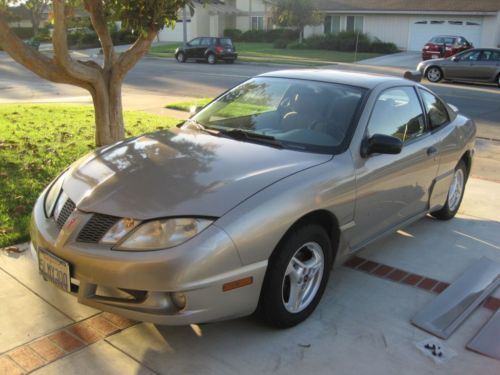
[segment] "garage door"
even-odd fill
[[[479,47],[481,38],[482,26],[481,21],[477,20],[457,19],[423,19],[419,20],[412,20],[410,25],[408,49],[414,51],[420,51],[425,44],[433,37],[437,35],[457,35],[465,37],[470,42],[474,44],[474,46]]]

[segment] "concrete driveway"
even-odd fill
[[[421,53],[416,51],[407,51],[398,53],[385,55],[359,61],[356,64],[364,65],[381,66],[401,68],[410,69],[416,69],[416,67],[421,60]]]

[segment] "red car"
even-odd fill
[[[474,46],[462,36],[435,36],[427,43],[425,45],[422,50],[422,60],[434,59],[439,58],[444,58],[452,56],[459,52],[472,48]]]

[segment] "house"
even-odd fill
[[[495,47],[500,46],[500,0],[421,0],[417,1],[399,0],[317,0],[319,9],[323,17],[324,24],[306,27],[305,37],[315,34],[333,33],[346,30],[364,32],[385,42],[392,42],[403,50],[420,50],[425,43],[435,35],[462,35],[477,47]]]
[[[225,29],[232,29],[236,28],[243,31],[252,30],[264,30],[272,28],[272,24],[270,16],[270,6],[263,0],[213,0],[209,1],[193,0],[194,10],[194,15],[190,14],[189,9],[186,13],[187,40],[189,40],[198,36],[223,36]],[[183,41],[183,11],[179,12],[177,23],[174,28],[164,28],[159,35],[159,41]]]
[[[461,35],[478,47],[492,47],[500,46],[500,0],[421,0],[417,1],[401,0],[316,0],[323,22],[319,25],[307,26],[304,31],[305,37],[317,34],[334,33],[347,30],[364,32],[385,42],[392,42],[403,50],[420,50],[425,43],[435,35]],[[242,31],[272,29],[271,14],[271,7],[268,0],[216,0],[204,2],[197,0],[193,17],[188,17],[187,23],[188,31],[188,39],[203,35],[214,36],[222,36],[226,28],[236,28]],[[161,41],[182,41],[182,15],[174,29],[164,29],[159,36]]]

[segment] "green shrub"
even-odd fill
[[[234,41],[239,41],[242,34],[242,31],[238,29],[225,29],[223,34],[225,37],[229,37]]]
[[[322,49],[349,52],[355,51],[357,42],[357,48],[358,52],[390,53],[394,53],[399,51],[396,45],[392,43],[383,42],[376,38],[372,39],[368,35],[363,33],[347,32],[344,31],[336,34],[314,35],[304,40],[303,43],[290,44],[287,48],[300,49]]]
[[[21,39],[29,39],[33,37],[34,36],[33,29],[30,27],[12,27],[11,30]]]
[[[100,47],[100,43],[97,34],[93,32],[82,32],[79,31],[75,32],[71,32],[67,34],[67,41],[70,48],[76,49],[95,48]]]
[[[130,44],[134,43],[137,38],[137,34],[136,36],[132,31],[123,29],[121,30],[115,31],[111,31],[111,35],[114,45],[117,45]]]
[[[278,39],[273,43],[273,47],[279,49],[283,49],[287,48],[288,41],[285,39]]]
[[[41,43],[44,43],[51,42],[51,37],[48,29],[46,28],[42,29],[39,29],[38,33],[37,35],[33,37],[33,39]]]
[[[238,29],[224,29],[224,35],[232,38],[234,42],[264,42],[273,43],[280,39],[289,42],[296,40],[299,36],[299,32],[296,30],[283,29],[265,30],[250,30],[243,32]]]

